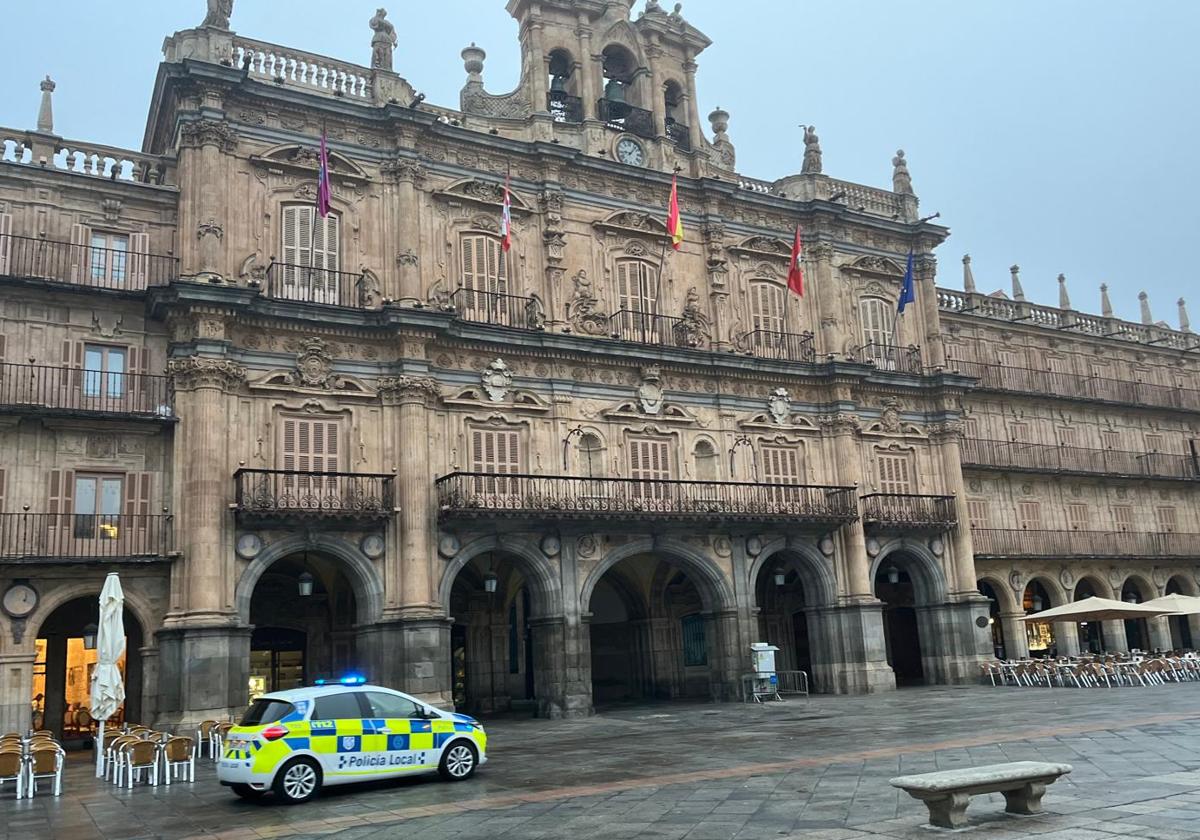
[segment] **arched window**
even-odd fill
[[[696,443],[693,451],[695,480],[702,481],[718,481],[718,454],[712,443],[707,440],[701,440]]]
[[[509,261],[511,257],[504,254],[498,236],[471,232],[460,235],[460,251],[462,267],[460,287],[479,294],[464,294],[462,305],[468,307],[487,306],[491,295],[508,293]]]
[[[350,302],[355,291],[348,282],[342,283],[340,276],[340,229],[339,216],[333,213],[323,218],[316,214],[316,208],[310,205],[285,205],[282,209],[281,247],[282,263],[277,284],[273,284],[269,294],[275,297],[320,303],[339,304]]]
[[[603,75],[606,80],[605,89],[605,99],[611,103],[634,104],[629,97],[630,89],[637,66],[635,58],[629,50],[622,46],[613,44],[606,47],[602,50]]]
[[[689,129],[686,123],[686,108],[683,89],[677,81],[669,80],[664,87],[664,107],[666,132],[680,149],[687,151],[691,148]]]
[[[645,86],[636,83],[640,68],[633,54],[623,46],[613,44],[604,48],[602,55],[605,84],[603,96],[599,103],[599,117],[611,128],[651,139],[656,135],[653,113],[646,108],[641,98],[646,94],[639,89]]]
[[[604,475],[604,466],[603,443],[598,435],[587,431],[580,436],[577,442],[579,474],[589,477],[598,477]]]
[[[756,331],[780,333],[785,332],[785,291],[782,286],[766,281],[756,281],[750,283],[750,307],[752,327]]]

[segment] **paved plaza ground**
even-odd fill
[[[492,762],[467,783],[449,784],[430,778],[334,789],[310,804],[293,807],[242,801],[217,785],[211,762],[203,762],[195,783],[120,791],[90,777],[86,756],[73,755],[63,797],[0,801],[0,828],[6,840],[109,838],[220,838],[335,837],[339,840],[510,838],[737,840],[905,838],[951,833],[925,827],[926,808],[886,783],[892,775],[1023,759],[1070,762],[1075,772],[1049,788],[1042,817],[1005,816],[1001,796],[976,797],[968,811],[972,827],[956,832],[991,838],[1200,838],[1200,684],[1136,689],[919,688],[870,697],[817,697],[761,706],[678,704],[631,707],[576,721],[501,720],[489,723]]]

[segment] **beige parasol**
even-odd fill
[[[1152,607],[1149,603],[1136,604],[1098,597],[1090,597],[1019,618],[1018,621],[1033,622],[1065,622],[1149,618],[1170,613],[1170,608]]]
[[[1191,596],[1180,594],[1169,594],[1143,603],[1139,606],[1151,607],[1164,610],[1166,615],[1185,615],[1200,614],[1200,597]]]

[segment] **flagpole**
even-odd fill
[[[315,231],[317,220],[320,210],[321,176],[320,171],[324,161],[319,158],[318,167],[318,174],[317,197],[312,212],[310,228],[310,238],[308,275],[307,279],[310,302],[317,302],[311,298],[315,297],[313,287],[313,272],[315,268]],[[322,144],[326,143],[327,124],[323,119],[322,124]],[[327,171],[324,177],[328,178]]]
[[[661,291],[662,279],[665,272],[665,261],[667,246],[671,240],[673,235],[672,231],[668,230],[662,244],[658,274],[656,282],[655,298],[653,312],[653,320],[656,328],[660,311]],[[675,165],[673,172],[673,186],[677,190],[677,174],[682,171],[682,167]]]

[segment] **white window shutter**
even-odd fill
[[[142,290],[148,286],[149,278],[149,233],[142,232],[131,234],[129,241],[129,288],[136,290]]]
[[[13,227],[13,216],[9,213],[0,213],[0,276],[8,275],[13,273],[12,259],[13,249],[12,231]]]
[[[91,231],[90,227],[82,224],[72,224],[70,243],[71,242],[69,266],[70,270],[70,282],[79,283],[88,282],[89,274]]]

